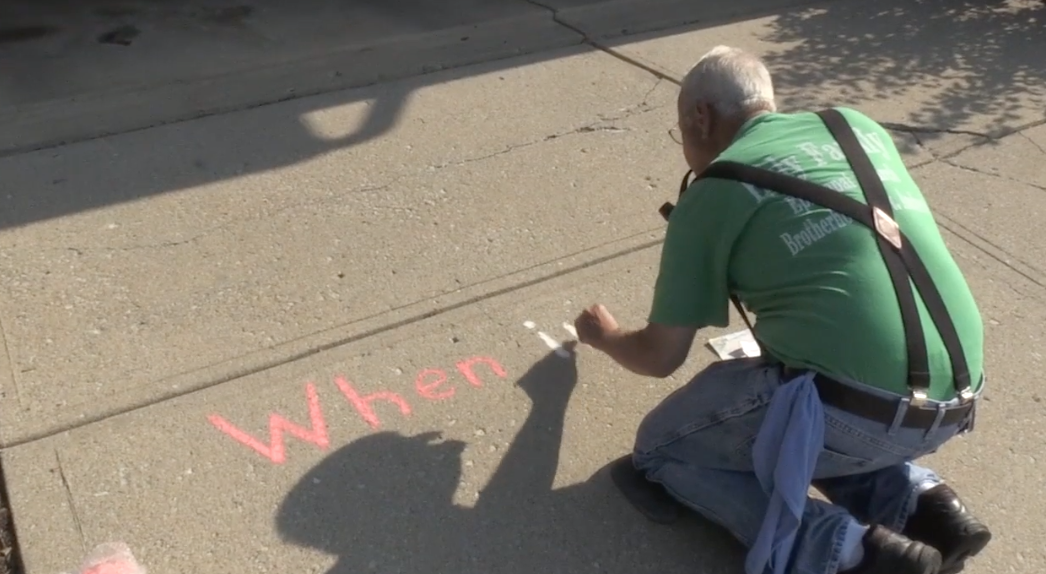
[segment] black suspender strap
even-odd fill
[[[870,160],[844,118],[837,110],[826,110],[818,114],[839,144],[868,203],[862,208],[866,214],[870,207],[878,248],[887,268],[900,308],[907,349],[909,387],[915,397],[924,396],[930,387],[930,370],[926,342],[917,303],[907,269],[900,251],[915,251],[906,238],[902,239],[899,227],[895,220],[891,204],[881,180]],[[857,201],[836,191],[835,196]]]
[[[893,210],[881,180],[853,131],[840,112],[830,109],[818,113],[839,145],[851,167],[866,200],[866,204],[829,188],[789,175],[734,162],[722,161],[714,163],[697,177],[733,180],[808,201],[846,216],[863,224],[875,233],[877,243],[897,295],[906,339],[908,366],[908,381],[912,404],[917,406],[926,400],[930,383],[929,361],[925,337],[912,284],[918,291],[949,355],[956,391],[964,402],[973,397],[968,366],[957,331],[944,302],[927,269],[915,249],[894,219]],[[751,330],[752,326],[738,298],[732,295],[731,300]],[[667,219],[671,211],[671,203],[661,207],[661,214]],[[681,185],[681,194],[688,186],[689,172]]]

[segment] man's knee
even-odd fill
[[[747,409],[752,409],[767,401],[778,382],[774,374],[758,361],[749,359],[717,362],[710,365],[699,373],[690,381],[670,394],[643,418],[636,432],[634,452],[648,455],[657,451],[702,427],[711,427],[723,423],[727,413],[732,413],[735,417]]]
[[[654,455],[661,447],[672,439],[671,434],[673,428],[678,428],[680,421],[670,420],[669,409],[664,408],[668,398],[664,401],[644,416],[636,431],[633,453],[634,458],[641,457],[648,459]]]

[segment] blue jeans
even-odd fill
[[[778,367],[758,358],[731,360],[714,363],[665,399],[640,424],[633,455],[634,463],[650,480],[662,484],[673,497],[729,531],[747,547],[751,546],[761,525],[769,501],[753,472],[752,447],[774,390],[785,382]],[[833,574],[838,571],[841,551],[847,528],[854,520],[864,524],[877,523],[899,532],[914,509],[919,486],[942,482],[934,472],[910,462],[933,451],[967,428],[967,422],[927,430],[902,428],[864,419],[826,405],[825,444],[815,471],[816,485],[832,503],[809,497],[788,569],[796,574]],[[937,403],[932,401],[925,408],[936,408]]]

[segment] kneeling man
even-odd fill
[[[887,132],[870,118],[852,109],[838,108],[816,113],[777,113],[770,74],[758,58],[738,49],[718,46],[701,59],[685,78],[678,99],[678,125],[685,159],[696,176],[670,214],[648,326],[637,331],[623,332],[603,305],[587,309],[575,322],[580,341],[601,350],[630,371],[652,377],[669,377],[685,362],[698,328],[728,325],[731,301],[757,315],[753,332],[762,350],[762,357],[716,362],[663,401],[642,422],[630,460],[644,482],[724,527],[748,547],[747,574],[925,574],[954,573],[987,545],[991,535],[933,471],[913,462],[971,428],[983,384],[983,328],[979,310],[963,276],[944,243],[928,207]],[[806,497],[812,484],[832,502]]]

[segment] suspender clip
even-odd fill
[[[964,404],[968,403],[973,400],[975,396],[969,385],[963,389],[959,391],[960,403]]]
[[[910,407],[922,408],[928,400],[928,390],[924,388],[912,387],[910,393]]]

